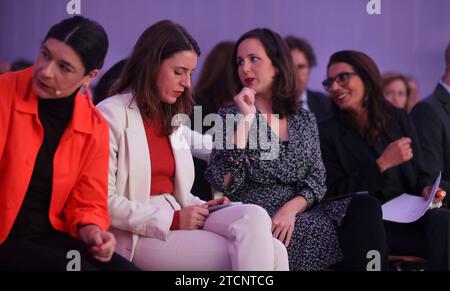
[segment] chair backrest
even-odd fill
[[[391,269],[398,271],[408,270],[409,271],[423,271],[427,269],[427,262],[425,258],[414,256],[401,256],[391,255],[393,256],[389,256],[389,262]]]

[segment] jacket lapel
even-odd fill
[[[450,117],[450,95],[443,86],[439,84],[436,88],[434,93],[442,104],[443,107],[449,117]]]
[[[151,174],[151,158],[149,154],[149,148],[143,123],[142,117],[135,101],[131,102],[131,93],[129,98],[124,98],[124,105],[126,108],[126,122],[125,141],[128,145],[128,152],[124,154],[129,156],[129,163],[128,167],[130,171],[128,179],[131,186],[135,191],[129,191],[137,197],[132,197],[137,201],[147,204],[150,196]],[[169,138],[175,162],[174,193],[173,194],[178,203],[183,207],[186,206],[188,194],[190,193],[194,179],[194,166],[191,152],[189,146],[184,138],[181,126],[169,136]]]
[[[125,142],[127,145],[128,153],[123,153],[129,157],[128,162],[129,163],[128,168],[130,172],[128,177],[130,186],[135,190],[129,192],[136,196],[131,199],[147,204],[149,200],[151,180],[151,164],[148,144],[142,118],[139,109],[134,101],[130,104],[131,98],[124,98],[124,105],[126,109],[126,119]]]
[[[341,138],[343,143],[350,156],[353,157],[353,162],[357,162],[356,168],[365,168],[368,159],[375,161],[376,159],[363,139],[354,132],[348,129],[340,127]],[[393,141],[398,139],[406,135],[405,129],[402,129],[399,122],[391,122],[393,121],[387,123],[386,132],[388,137],[384,142],[382,141],[375,146],[375,151],[377,152],[377,156],[380,156],[388,145]],[[399,166],[402,174],[409,183],[410,185],[414,185],[414,177],[415,177],[413,165],[410,161]]]
[[[361,137],[359,137],[356,133],[351,130],[342,127],[340,128],[341,138],[343,143],[350,156],[352,156],[354,161],[358,163],[358,168],[365,165],[367,159],[363,157],[366,157],[371,154],[366,151],[366,147],[367,147]]]

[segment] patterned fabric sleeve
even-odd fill
[[[228,108],[223,108],[218,111],[222,119],[222,135],[215,133],[215,147],[211,154],[211,161],[205,173],[206,178],[215,189],[222,192],[226,195],[233,193],[243,186],[249,173],[251,173],[251,165],[249,157],[247,153],[247,149],[239,149],[231,143],[232,131],[227,133],[227,115],[235,117],[238,113],[237,108],[233,107]],[[224,177],[231,172],[232,182],[225,186]],[[234,129],[236,126],[237,122],[234,122]]]
[[[326,188],[325,184],[326,174],[321,155],[319,137],[317,125],[315,117],[311,114],[308,113],[308,117],[302,121],[309,125],[305,127],[308,133],[304,133],[311,136],[308,151],[310,154],[308,158],[308,170],[304,178],[299,180],[296,186],[296,190],[298,194],[304,197],[307,201],[309,208],[320,202],[326,193]]]

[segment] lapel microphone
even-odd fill
[[[79,82],[80,81],[83,79],[79,80],[71,85],[66,87],[67,88],[59,89],[55,89],[54,92],[56,96],[61,97],[59,96],[63,93],[61,92],[69,89]],[[79,86],[81,87],[85,86],[83,85]],[[73,93],[72,91],[71,95]]]

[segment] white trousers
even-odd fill
[[[285,271],[289,270],[287,251],[284,245],[278,240],[272,237],[271,228],[271,220],[266,211],[257,205],[244,204],[229,207],[210,213],[202,230],[171,230],[166,241],[145,237],[140,237],[137,244],[134,257],[132,262],[138,267],[144,270],[217,271],[235,270],[240,271]]]

